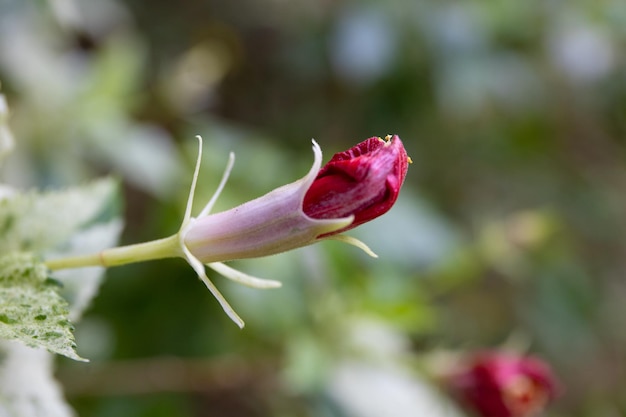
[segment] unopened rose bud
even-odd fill
[[[540,359],[499,352],[481,353],[473,357],[448,379],[448,383],[454,395],[481,417],[537,417],[557,394],[557,382],[549,366]]]
[[[406,151],[399,137],[395,135],[384,140],[377,137],[372,137],[348,150],[337,154],[322,168],[304,197],[303,210],[309,217],[320,219],[337,218],[354,216],[354,221],[342,231],[353,228],[386,213],[395,203],[405,178],[409,161]]]
[[[344,152],[338,153],[321,169],[321,149],[314,143],[315,162],[307,175],[298,181],[284,186],[256,199],[229,210],[199,218],[190,223],[185,233],[184,242],[189,251],[203,263],[270,255],[311,244],[321,239],[332,236],[380,216],[389,210],[396,200],[407,171],[409,159],[400,138],[394,135],[385,140],[377,137],[371,138]]]

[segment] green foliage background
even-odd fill
[[[585,1],[348,1],[276,0],[75,2],[76,16],[56,2],[0,1],[0,82],[12,110],[10,125],[17,140],[16,150],[2,167],[2,180],[17,187],[68,186],[111,173],[123,181],[126,225],[124,244],[167,236],[179,228],[193,165],[196,133],[204,136],[206,151],[197,199],[199,207],[212,194],[231,149],[238,161],[217,210],[226,209],[303,176],[311,163],[310,138],[315,137],[327,158],[370,136],[399,134],[414,162],[397,206],[389,214],[354,232],[381,256],[372,261],[353,248],[331,242],[265,259],[238,262],[236,266],[252,274],[283,281],[283,289],[264,291],[241,288],[213,277],[248,325],[242,332],[233,326],[184,261],[166,260],[110,270],[98,297],[77,328],[78,355],[92,359],[91,365],[60,360],[59,374],[70,402],[82,416],[342,416],[327,383],[335,368],[346,359],[368,360],[387,341],[362,330],[373,323],[403,339],[402,357],[390,357],[417,373],[435,352],[471,351],[511,344],[539,354],[554,367],[566,392],[546,415],[583,416],[626,414],[625,380],[625,199],[626,67],[626,4],[619,0]]]

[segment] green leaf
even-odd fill
[[[85,186],[58,191],[39,193],[34,191],[21,194],[16,194],[8,198],[0,199],[0,253],[19,252],[34,252],[39,253],[56,248],[66,243],[77,230],[97,220],[99,216],[106,215],[110,218],[112,213],[107,213],[106,208],[111,206],[115,199],[117,186],[114,180],[104,179]]]
[[[16,340],[34,348],[44,348],[53,353],[60,354],[75,360],[85,360],[76,354],[76,346],[72,332],[73,328],[68,316],[69,312],[67,302],[59,295],[60,283],[48,278],[46,267],[41,263],[36,261],[35,257],[26,253],[13,253],[0,257],[0,338],[10,340]]]
[[[20,341],[29,346],[38,346],[74,359],[81,360],[76,353],[69,317],[76,320],[97,292],[103,270],[95,269],[59,273],[58,278],[63,284],[63,289],[58,281],[48,279],[45,267],[23,252],[59,257],[84,251],[97,252],[107,246],[114,245],[122,225],[117,216],[117,183],[109,178],[83,186],[48,192],[5,193],[5,197],[0,197],[0,255],[0,313],[0,338]],[[73,304],[69,305],[62,296],[68,297]]]

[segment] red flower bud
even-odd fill
[[[556,380],[549,366],[541,360],[530,357],[522,357],[509,354],[489,352],[477,355],[471,359],[464,369],[454,375],[450,379],[451,388],[460,400],[482,417],[536,417],[556,395]]]
[[[321,219],[343,218],[353,215],[355,220],[347,227],[330,234],[337,234],[371,220],[387,212],[395,202],[406,175],[410,160],[399,137],[395,135],[384,140],[378,137],[369,138],[348,150],[337,154],[320,170],[315,180],[304,197],[303,212],[312,218]]]
[[[224,212],[203,216],[190,222],[183,234],[185,244],[192,254],[204,263],[270,255],[311,244],[328,237],[335,237],[342,232],[379,216],[388,211],[396,200],[406,174],[409,159],[398,136],[385,140],[375,137],[367,140],[344,152],[337,154],[320,170],[322,155],[318,145],[314,143],[315,161],[308,175],[295,182],[281,187],[261,197]],[[360,242],[347,238],[343,240],[367,248]]]

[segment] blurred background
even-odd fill
[[[281,289],[261,291],[234,285],[219,276],[210,275],[247,324],[242,332],[229,320],[183,260],[163,260],[109,270],[100,292],[76,330],[79,354],[92,360],[88,365],[60,359],[57,370],[68,400],[80,416],[180,416],[287,417],[452,416],[460,412],[432,379],[452,354],[507,347],[539,355],[554,368],[565,391],[546,416],[620,416],[626,414],[626,209],[626,3],[620,0],[559,1],[311,0],[164,1],[120,0],[0,1],[0,83],[9,104],[16,149],[1,170],[3,181],[18,187],[65,187],[105,175],[116,175],[123,185],[124,244],[175,234],[183,213],[196,154],[196,133],[205,137],[205,152],[196,201],[199,209],[216,187],[230,151],[237,153],[235,168],[216,210],[229,208],[303,176],[312,162],[310,138],[318,140],[326,158],[371,136],[400,135],[413,161],[397,205],[386,215],[349,233],[364,240],[380,257],[374,260],[352,247],[331,241],[272,257],[232,263],[248,273],[284,282]]]

